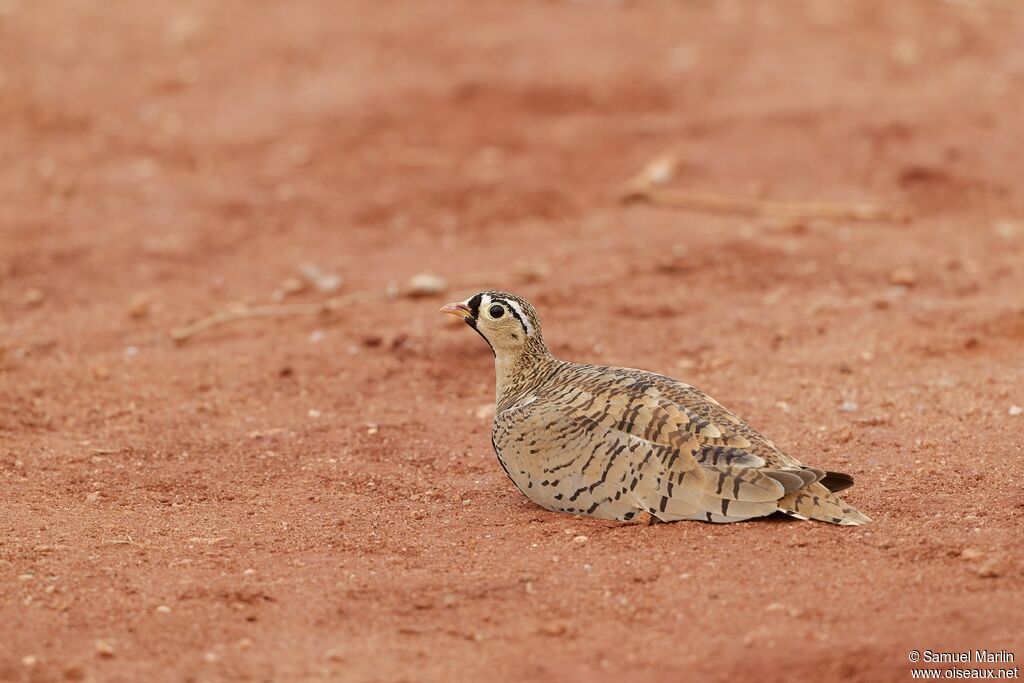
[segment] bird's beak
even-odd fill
[[[472,315],[469,308],[465,303],[460,302],[458,303],[450,303],[443,306],[438,312],[456,315],[463,319],[468,319]]]

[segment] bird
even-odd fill
[[[532,502],[548,510],[611,520],[653,523],[692,520],[715,523],[738,522],[780,513],[802,520],[814,520],[840,525],[861,525],[872,521],[835,494],[854,485],[850,475],[804,465],[699,389],[670,377],[642,370],[575,363],[555,358],[545,344],[537,311],[528,300],[504,291],[482,291],[461,302],[446,304],[439,311],[459,317],[488,343],[495,357],[496,399],[491,441],[499,463],[513,484]]]

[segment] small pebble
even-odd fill
[[[307,282],[301,279],[292,277],[283,281],[280,286],[280,290],[286,295],[291,295],[300,293],[306,290],[308,286]]]
[[[910,267],[901,267],[891,271],[889,278],[889,282],[894,285],[908,288],[913,287],[916,283],[916,274]]]
[[[1001,573],[995,560],[991,559],[978,566],[975,570],[980,577],[985,578],[994,578],[1000,576]]]
[[[25,306],[30,307],[35,307],[41,305],[45,298],[44,293],[38,289],[33,288],[27,290],[23,295],[22,300]]]
[[[24,657],[23,657],[21,661],[24,666],[29,667],[34,667],[38,662],[38,658],[34,655],[29,655]]]
[[[112,642],[105,640],[96,640],[94,645],[96,654],[101,657],[106,658],[112,658],[116,654]]]
[[[547,623],[541,626],[540,630],[543,634],[551,636],[559,636],[565,634],[567,630],[566,624],[559,622],[550,622],[552,623]]]
[[[166,605],[161,605],[155,608],[156,613],[164,614],[168,614],[172,611],[170,607]]]
[[[141,319],[146,317],[150,314],[152,301],[151,294],[144,292],[140,292],[133,295],[129,301],[127,310],[129,317],[136,319]]]
[[[441,293],[446,290],[447,286],[445,280],[437,276],[429,274],[419,274],[410,279],[408,284],[407,295],[413,297],[428,296]]]
[[[1009,221],[1000,221],[993,224],[993,230],[999,235],[1007,239],[1011,239],[1024,232],[1024,227],[1020,224]]]
[[[574,543],[579,544],[577,545],[582,545],[588,542],[588,537],[584,535],[577,535],[572,539]]]
[[[324,273],[316,266],[312,264],[303,264],[300,268],[300,272],[303,278],[310,283],[320,291],[326,293],[332,293],[338,290],[342,284],[342,280],[341,276],[331,273]]]
[[[856,412],[858,409],[858,404],[854,402],[846,401],[848,402],[843,402],[840,408],[842,412]]]
[[[64,669],[63,673],[66,679],[71,680],[83,680],[86,676],[86,672],[83,667],[76,665],[71,665]]]
[[[1016,405],[1012,405],[1008,410],[1008,414],[1011,416],[1019,416],[1024,413],[1024,409],[1020,406]]]

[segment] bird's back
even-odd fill
[[[838,490],[853,483],[848,476],[804,466],[699,389],[665,376],[639,370],[570,363],[552,359],[545,367],[536,369],[528,383],[498,405],[492,438],[499,459],[512,480],[530,499],[547,508],[627,521],[643,511],[665,521],[689,519],[724,522],[748,519],[780,511],[792,516],[845,524],[863,524],[869,519],[843,503],[828,486]]]

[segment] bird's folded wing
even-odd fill
[[[728,433],[694,412],[660,396],[638,391],[592,391],[577,385],[570,391],[551,389],[540,391],[532,408],[545,415],[543,426],[556,442],[566,438],[577,446],[555,445],[558,453],[580,448],[577,457],[586,456],[573,494],[579,496],[584,489],[600,505],[621,506],[631,504],[665,520],[688,518],[711,519],[761,516],[773,513],[787,486],[765,473],[765,460],[735,446],[715,446],[721,450],[704,453],[706,443],[746,443],[739,435]],[[789,475],[793,482],[803,483],[798,475]]]

